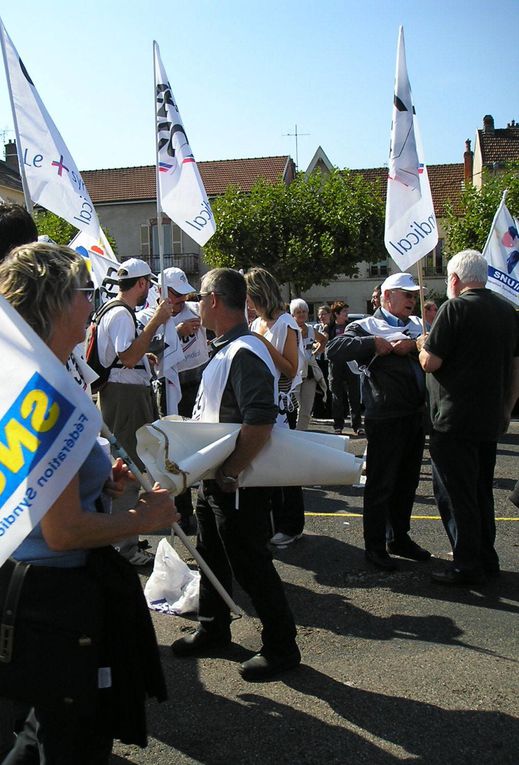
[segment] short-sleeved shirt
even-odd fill
[[[433,427],[439,432],[452,433],[462,438],[481,440],[496,440],[502,431],[505,402],[505,398],[510,387],[513,358],[519,356],[519,327],[518,316],[511,305],[487,289],[471,289],[445,303],[440,307],[424,347],[429,352],[441,358],[443,362],[439,370],[427,376]]]
[[[98,351],[101,364],[107,368],[115,358],[128,349],[135,340],[135,325],[129,310],[123,306],[118,306],[106,312],[100,321],[98,329]],[[127,368],[121,365],[112,367],[109,377],[109,382],[146,385],[150,384],[151,374],[147,358],[143,357],[134,368]]]
[[[270,371],[261,358],[251,351],[244,349],[237,352],[233,359],[227,381],[222,395],[220,407],[220,422],[232,422],[253,425],[273,424],[278,414],[278,408],[274,400],[274,379]],[[216,353],[232,341],[242,336],[251,334],[245,321],[215,340],[212,345]]]

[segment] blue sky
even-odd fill
[[[199,0],[190,3],[173,1],[154,4],[132,0],[92,0],[88,4],[51,0],[38,4],[17,3],[3,8],[2,19],[46,106],[81,170],[154,163],[154,111],[152,41],[156,38],[196,159],[207,160],[287,154],[295,155],[294,127],[302,134],[299,140],[299,166],[304,169],[320,144],[334,165],[357,168],[380,166],[387,162],[398,26],[404,24],[408,70],[428,164],[462,161],[465,138],[473,139],[485,113],[493,114],[497,128],[519,118],[519,47],[517,43],[519,0],[328,0]],[[0,130],[12,131],[13,126],[4,74],[0,76]]]

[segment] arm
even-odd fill
[[[332,363],[342,365],[349,361],[354,360],[362,364],[368,363],[376,355],[382,356],[393,352],[393,348],[391,344],[383,338],[365,334],[352,324],[351,329],[347,329],[344,335],[337,337],[327,343],[326,348],[326,356]]]
[[[216,475],[216,479],[220,487],[227,492],[233,492],[237,490],[238,486],[238,480],[233,481],[225,480],[231,477],[237,479],[239,475],[252,461],[263,448],[270,437],[273,425],[269,424],[261,425],[249,425],[244,423],[241,427],[236,444],[235,449],[223,464],[219,467]]]
[[[315,329],[314,330],[315,341],[317,345],[313,351],[314,354],[318,354],[322,353],[325,349],[326,344],[328,340],[328,336]]]
[[[443,363],[443,359],[436,355],[428,351],[423,347],[419,354],[419,361],[421,365],[423,370],[427,373],[433,373],[441,367]]]
[[[288,327],[283,353],[280,353],[266,338],[259,334],[253,333],[263,341],[267,348],[275,365],[279,371],[289,379],[293,379],[296,375],[298,371],[298,363],[299,359],[298,346],[298,338],[296,330]]]
[[[74,549],[87,549],[112,544],[127,537],[160,530],[178,521],[180,517],[167,490],[156,488],[152,491],[142,495],[134,509],[113,515],[83,511],[80,504],[79,487],[79,480],[77,474],[42,519],[41,524],[44,539],[52,550],[63,551]]]
[[[166,301],[162,301],[157,307],[152,317],[142,331],[124,351],[118,353],[119,358],[123,365],[128,368],[134,368],[148,351],[148,350],[159,326],[163,324],[169,319],[172,314],[172,306]]]

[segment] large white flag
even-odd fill
[[[6,560],[43,516],[59,496],[79,469],[93,446],[102,423],[99,411],[59,360],[4,298],[0,296],[0,355],[3,361],[0,367],[0,388],[2,392],[0,403],[0,565]]]
[[[79,232],[71,241],[68,246],[80,254],[87,262],[94,286],[102,291],[101,296],[103,300],[115,297],[118,291],[117,280],[117,272],[121,265],[117,259],[102,229],[99,236],[96,240],[84,232]]]
[[[506,206],[505,201],[507,192],[505,191],[494,218],[489,235],[482,254],[488,262],[488,276],[487,287],[519,306],[519,224],[512,216]]]
[[[29,194],[32,201],[53,212],[81,230],[88,232],[96,239],[99,235],[99,221],[92,202],[80,173],[61,136],[40,98],[32,80],[0,20],[0,36],[17,140],[17,149],[21,172],[25,175]]]
[[[398,43],[388,180],[385,225],[385,245],[390,255],[402,271],[407,271],[410,266],[433,250],[438,241],[438,233],[427,170],[425,164],[417,120],[413,104],[406,64],[403,27],[400,27]]]
[[[215,232],[216,227],[213,215],[202,180],[187,138],[180,114],[161,60],[158,44],[154,41],[157,145],[157,191],[161,209],[184,231],[202,247]]]

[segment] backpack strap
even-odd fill
[[[112,309],[118,307],[124,307],[131,315],[134,323],[135,331],[135,337],[137,337],[137,322],[135,312],[125,301],[118,299],[114,299],[102,305],[94,315],[93,320],[98,327],[100,322],[100,321],[104,315],[105,315]],[[117,368],[123,368],[124,366],[118,359],[117,355],[108,369]],[[134,369],[146,369],[142,363],[134,367]]]

